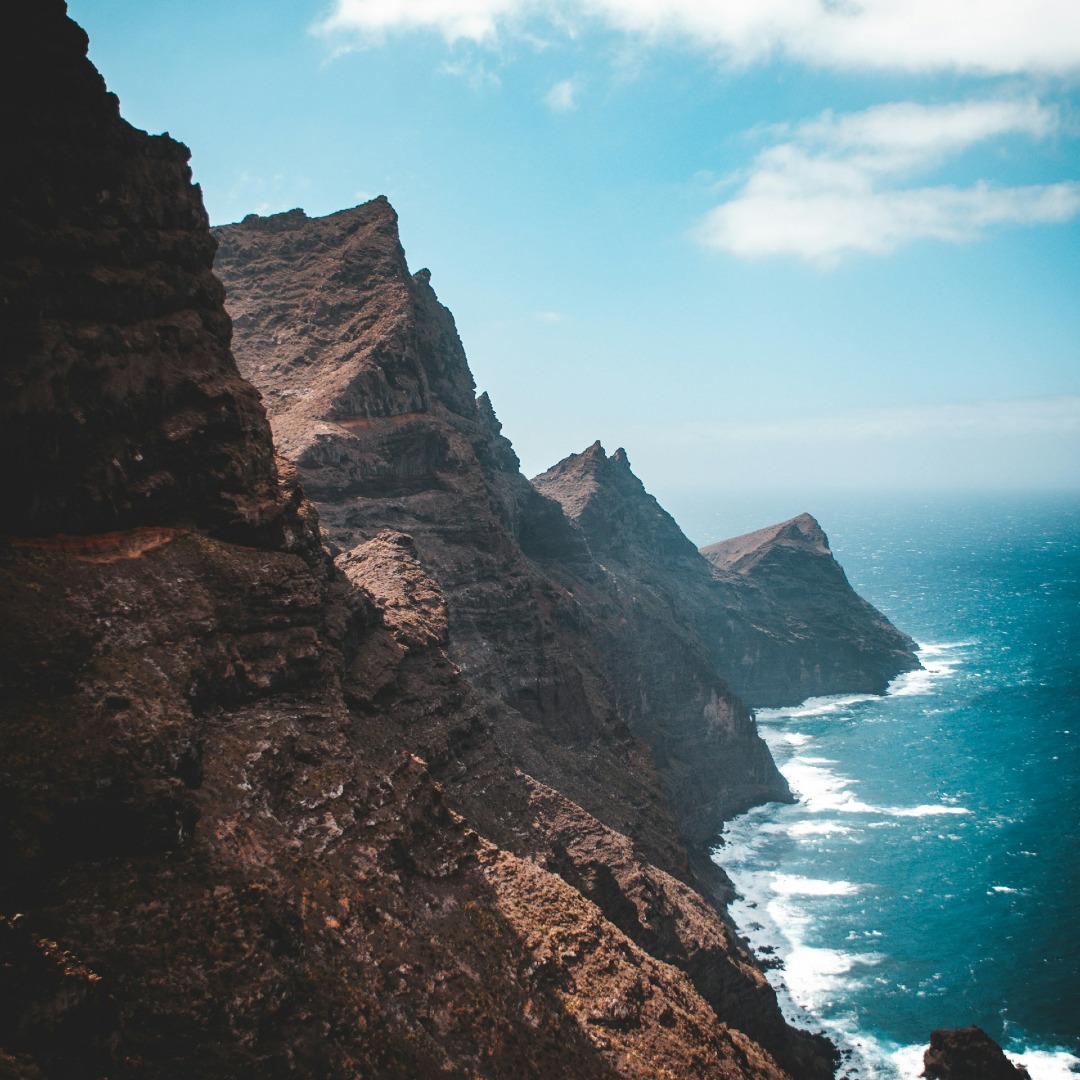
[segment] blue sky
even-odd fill
[[[91,54],[133,124],[186,141],[214,223],[301,206],[316,216],[386,193],[398,210],[409,265],[430,267],[438,294],[454,313],[480,389],[487,389],[529,475],[600,438],[610,450],[625,445],[636,470],[658,496],[745,490],[1080,488],[1080,5],[1074,0],[851,0],[726,0],[359,0],[202,3],[195,0],[70,0],[70,12],[91,34]]]

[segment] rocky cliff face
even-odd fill
[[[813,696],[847,692],[882,693],[895,675],[919,667],[914,642],[854,592],[831,552],[824,532],[809,514],[698,551],[632,473],[626,453],[620,449],[609,457],[598,443],[580,454],[570,456],[531,481],[537,490],[560,503],[568,517],[581,528],[592,552],[635,594],[651,595],[661,607],[678,614],[678,621],[741,700],[754,707],[793,705]]]
[[[46,4],[42,15],[4,35],[4,202],[0,227],[4,254],[0,330],[6,347],[0,385],[0,454],[25,466],[10,472],[4,504],[7,531],[25,535],[53,534],[75,519],[97,532],[150,523],[201,527],[252,543],[281,535],[272,445],[258,396],[240,379],[228,353],[229,323],[221,305],[222,291],[212,272],[213,247],[198,190],[191,186],[187,149],[165,136],[151,137],[120,120],[117,102],[90,64],[72,65],[68,56],[85,47],[85,37],[56,4]]]
[[[4,38],[6,152],[3,179],[4,448],[15,487],[0,554],[0,1072],[21,1077],[586,1076],[818,1077],[832,1072],[829,1045],[785,1026],[768,985],[715,907],[701,897],[680,834],[705,836],[724,808],[719,798],[704,813],[665,799],[682,768],[700,785],[723,754],[748,756],[744,799],[783,792],[746,716],[699,650],[687,664],[689,689],[667,691],[687,720],[685,733],[648,710],[655,672],[634,685],[606,670],[629,602],[558,505],[527,485],[485,399],[476,402],[456,332],[423,275],[408,275],[385,203],[312,224],[297,214],[238,227],[231,258],[260,266],[237,332],[249,371],[266,364],[266,401],[282,443],[325,509],[335,566],[291,464],[277,462],[257,396],[236,372],[200,200],[178,143],[136,132],[121,120],[59,0],[17,3],[22,35]]]
[[[882,694],[895,675],[920,667],[912,639],[895,628],[888,619],[855,593],[831,552],[826,535],[812,515],[804,514],[788,521],[701,549],[714,569],[714,593],[721,608],[709,623],[709,636],[730,659],[724,666],[725,675],[742,698],[754,706],[794,705],[809,697],[845,692]]]
[[[764,799],[789,796],[742,703],[733,696],[698,642],[681,628],[674,610],[643,601],[604,566],[604,549],[523,477],[486,397],[474,401],[472,378],[450,314],[437,301],[426,270],[410,276],[397,238],[396,214],[384,199],[314,221],[297,211],[214,230],[220,245],[217,262],[235,324],[234,348],[241,368],[264,393],[275,432],[317,504],[326,533],[346,552],[389,528],[408,534],[447,602],[449,652],[472,686],[488,695],[498,710],[495,739],[514,764],[573,799],[611,827],[634,837],[651,860],[670,870],[678,845],[656,789],[662,787],[681,835],[700,847],[712,838],[724,818]],[[619,531],[651,544],[648,522],[636,520]],[[686,555],[701,559],[667,518]]]

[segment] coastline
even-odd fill
[[[762,962],[786,1018],[794,1025],[823,1032],[838,1046],[843,1060],[837,1075],[886,1080],[914,1080],[921,1075],[923,1054],[933,1022],[927,1023],[925,1043],[891,1039],[859,1004],[860,990],[875,980],[881,982],[899,955],[883,945],[884,931],[868,925],[860,932],[850,931],[843,943],[820,939],[821,924],[833,917],[820,909],[866,898],[872,887],[862,874],[832,872],[820,861],[811,872],[797,873],[798,858],[777,851],[786,844],[795,849],[807,843],[859,845],[858,829],[884,829],[925,819],[947,824],[972,817],[972,809],[955,801],[882,806],[856,795],[861,778],[844,773],[844,762],[832,756],[822,757],[813,747],[823,741],[820,733],[801,730],[814,725],[877,722],[866,713],[880,712],[898,699],[932,697],[953,675],[973,641],[918,643],[923,669],[898,675],[884,695],[836,695],[808,699],[798,706],[756,711],[759,730],[798,800],[793,804],[765,804],[727,823],[711,856],[730,878],[737,893],[728,910],[738,929]],[[1065,1080],[1080,1074],[1080,1056],[1069,1049],[1016,1033],[1002,1044],[1009,1058],[1028,1067],[1033,1080]],[[1006,895],[1019,891],[999,884],[990,891]],[[917,998],[932,996],[932,990],[912,987]],[[954,831],[937,834],[960,840]]]

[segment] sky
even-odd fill
[[[454,313],[479,389],[487,390],[529,476],[600,439],[610,452],[622,445],[651,492],[683,504],[696,493],[1080,489],[1080,0],[202,0],[69,0],[69,12],[89,32],[93,59],[132,124],[185,141],[213,224],[300,207],[315,217],[385,194],[397,209],[410,268],[429,267],[437,294]]]

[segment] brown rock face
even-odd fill
[[[496,698],[503,710],[495,735],[514,764],[567,795],[614,828],[638,838],[651,859],[670,868],[675,843],[657,797],[655,766],[682,835],[700,846],[711,840],[724,818],[764,799],[790,797],[743,705],[730,693],[703,650],[662,601],[645,604],[602,565],[606,552],[565,517],[558,504],[525,481],[486,396],[474,401],[472,378],[450,314],[437,302],[426,271],[410,276],[398,241],[394,211],[384,199],[314,221],[297,211],[214,230],[220,245],[217,263],[236,325],[235,346],[240,368],[263,390],[277,436],[315,498],[326,533],[345,550],[388,529],[411,535],[420,562],[438,583],[447,603],[450,654],[474,687]],[[642,518],[610,526],[631,542],[652,546],[654,525]],[[656,508],[684,555],[701,560],[671,520]]]
[[[781,1020],[772,994],[748,959],[713,962],[738,948],[713,909],[699,900],[695,917],[686,911],[694,873],[680,837],[691,842],[699,885],[721,896],[727,887],[704,851],[724,818],[765,798],[790,797],[744,706],[729,692],[706,653],[662,597],[644,598],[609,571],[559,505],[526,482],[486,395],[473,400],[473,382],[451,318],[432,292],[427,272],[410,275],[397,239],[395,212],[382,199],[314,221],[297,211],[219,228],[217,269],[226,285],[239,366],[264,392],[276,435],[316,500],[325,530],[339,550],[338,565],[382,607],[406,666],[423,662],[415,642],[443,640],[454,673],[485,710],[483,731],[430,712],[410,729],[410,740],[469,819],[500,845],[553,869],[600,907],[606,917],[661,958],[684,969],[720,1016],[761,1038],[782,1063],[804,1076],[828,1075],[832,1056],[825,1042],[791,1034]],[[686,935],[627,922],[632,884],[643,875]],[[591,862],[630,858],[634,875],[597,878],[574,857],[570,822],[588,820],[596,841]],[[369,672],[374,684],[402,676],[398,668]],[[688,557],[704,562],[678,534]],[[537,802],[537,784],[552,795]]]
[[[951,1030],[943,1029],[932,1031],[930,1045],[924,1055],[924,1070],[921,1075],[931,1080],[1031,1080],[1027,1069],[1011,1063],[994,1040],[976,1025],[965,1028]]]
[[[407,276],[385,204],[337,220],[376,261],[358,280],[373,310],[327,307],[352,321],[344,381],[327,372],[314,431],[299,413],[291,451],[321,491],[350,493],[324,502],[342,552],[339,569],[322,552],[317,520],[287,462],[277,466],[258,398],[234,370],[201,204],[177,144],[131,130],[85,57],[86,39],[54,0],[17,3],[22,39],[4,38],[5,71],[22,89],[4,97],[11,140],[4,166],[4,448],[15,491],[0,541],[0,1073],[51,1080],[426,1076],[815,1078],[831,1074],[830,1046],[784,1025],[769,988],[719,913],[698,894],[648,747],[626,727],[605,668],[608,644],[589,635],[620,606],[575,525],[522,480],[487,402],[476,403],[452,325],[422,276]],[[318,267],[299,237],[290,250],[298,293]],[[286,308],[274,334],[292,348],[297,321]],[[565,582],[598,595],[594,613]]]

